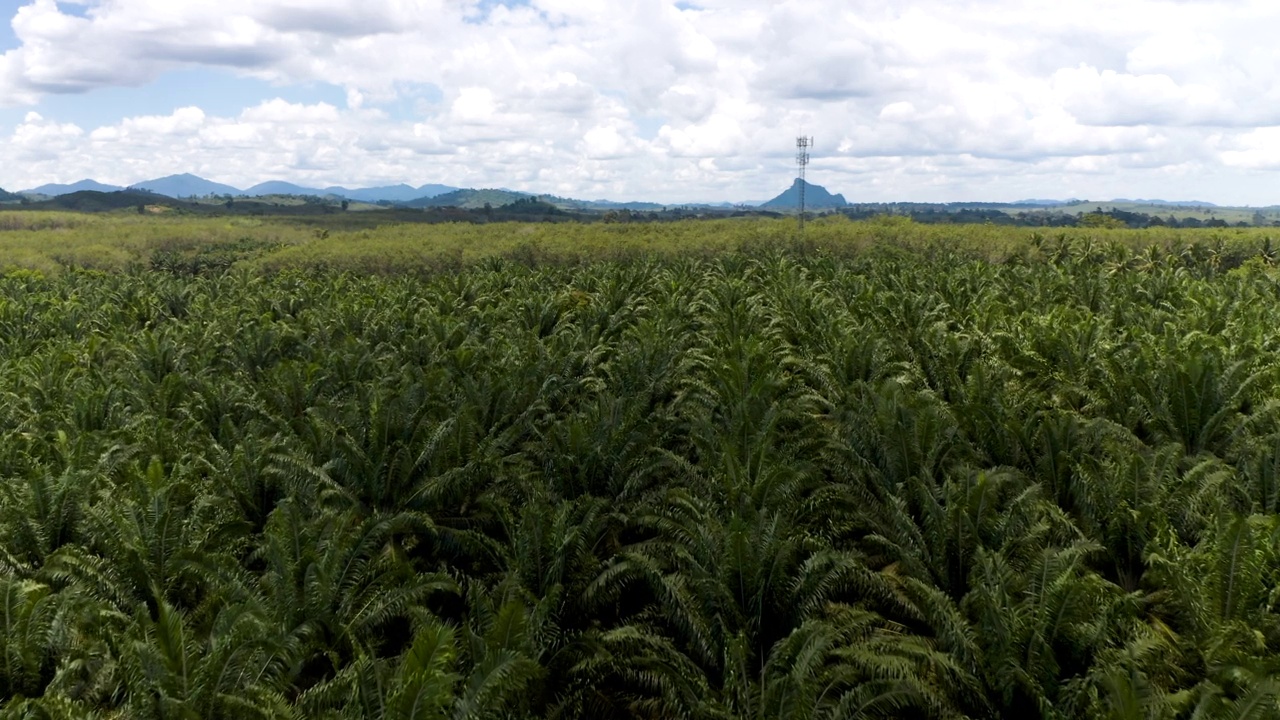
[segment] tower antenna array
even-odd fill
[[[802,136],[796,138],[796,160],[798,169],[799,191],[799,228],[803,231],[805,218],[805,193],[806,189],[805,172],[810,159],[809,148],[814,145],[814,138]]]

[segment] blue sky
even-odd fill
[[[226,70],[196,67],[166,73],[145,85],[136,87],[110,86],[95,89],[90,93],[43,95],[36,104],[0,109],[0,125],[12,126],[18,123],[27,112],[34,111],[44,116],[90,128],[113,124],[129,116],[168,114],[180,107],[198,105],[208,113],[231,116],[239,113],[244,107],[275,98],[282,98],[292,102],[309,104],[323,102],[338,105],[346,103],[343,88],[319,82],[290,85],[279,85],[252,78],[239,77]]]
[[[1267,0],[984,0],[854,0],[630,0],[626,3],[567,0],[0,0],[0,186],[10,190],[89,177],[119,185],[184,171],[242,187],[275,178],[309,185],[406,183],[511,188],[569,196],[673,202],[764,199],[790,185],[794,137],[802,131],[817,138],[808,177],[853,201],[1015,200],[1027,197],[1150,197],[1261,205],[1280,204],[1280,53],[1267,30],[1280,24],[1280,7]]]
[[[7,22],[0,29],[0,51],[16,48],[18,44],[16,36]],[[0,15],[7,19],[15,15],[20,4],[19,0],[0,0]]]

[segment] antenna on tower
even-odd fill
[[[805,177],[806,167],[810,159],[809,148],[814,145],[814,138],[801,136],[796,138],[796,160],[798,169],[799,191],[799,229],[803,232],[805,217],[805,196],[806,184]]]

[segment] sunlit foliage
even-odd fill
[[[979,227],[942,236],[899,221],[814,223],[804,242],[779,224],[726,222],[656,226],[511,226],[496,250],[458,255],[456,269],[417,262],[427,241],[403,240],[400,256],[354,250],[362,239],[280,234],[275,247],[216,231],[206,247],[170,241],[171,264],[154,263],[150,235],[121,251],[138,257],[108,273],[54,261],[38,273],[18,261],[0,280],[0,690],[5,716],[135,718],[515,718],[1274,717],[1280,714],[1280,279],[1260,235],[1088,234],[1043,237]],[[183,264],[222,242],[242,251],[218,267]],[[496,228],[426,228],[462,248]],[[391,230],[367,241],[382,249],[399,241]]]

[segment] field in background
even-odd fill
[[[51,275],[71,268],[114,272],[153,269],[196,275],[238,268],[270,271],[290,268],[381,273],[419,273],[454,268],[490,257],[508,257],[531,263],[564,263],[654,255],[703,254],[763,245],[790,245],[807,251],[846,254],[875,246],[959,251],[997,261],[1033,256],[1080,244],[1109,248],[1114,256],[1150,246],[1171,254],[1194,248],[1231,266],[1256,253],[1271,253],[1277,228],[1148,229],[1036,228],[983,225],[925,225],[894,216],[854,222],[838,216],[815,219],[801,236],[793,219],[740,218],[652,223],[520,223],[372,224],[369,213],[303,218],[200,217],[165,215],[0,212],[0,270],[35,270]]]
[[[1132,201],[1118,201],[1096,202],[1082,201],[1053,208],[1068,214],[1083,213],[1087,214],[1101,209],[1105,212],[1115,210],[1181,220],[1192,218],[1202,221],[1221,220],[1231,225],[1242,222],[1259,225],[1268,225],[1280,221],[1280,208],[1272,206],[1263,208],[1205,205],[1172,205]]]

